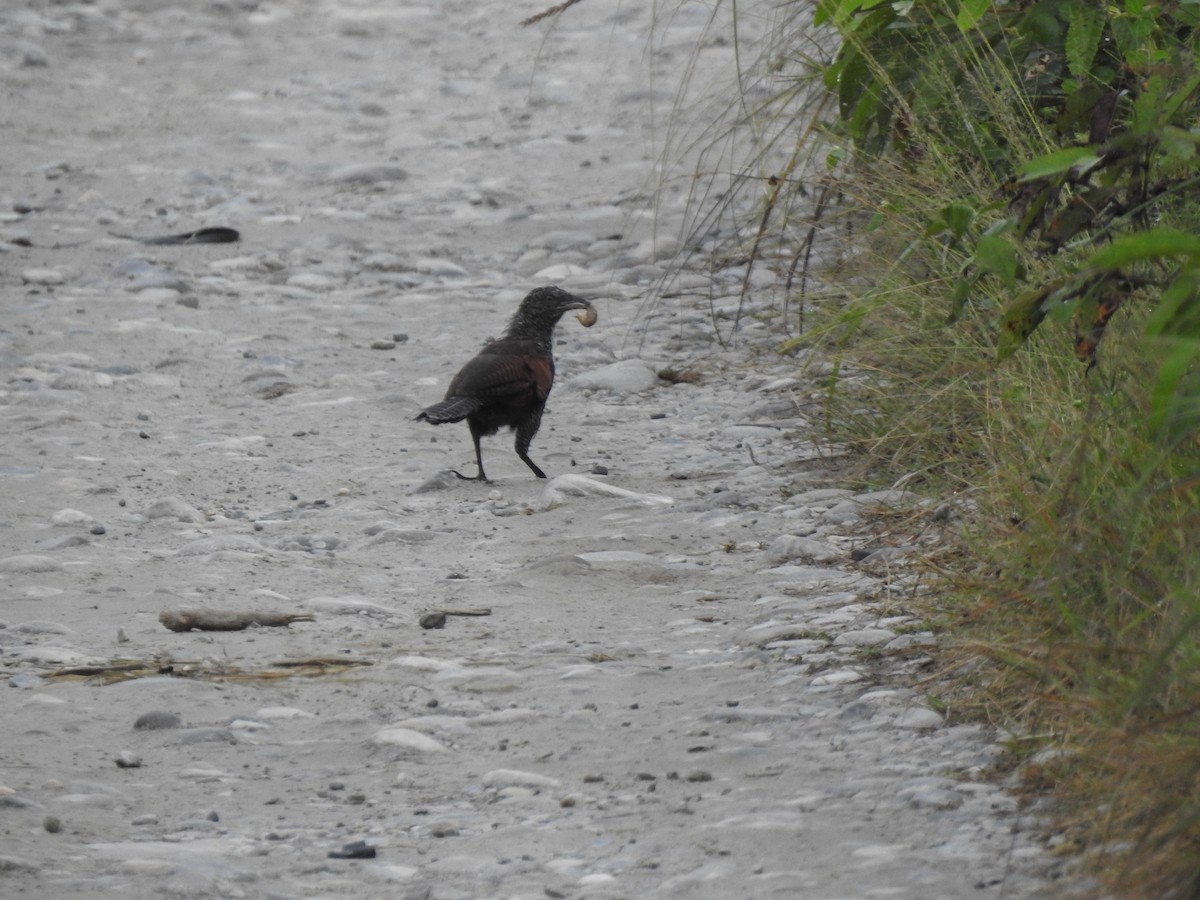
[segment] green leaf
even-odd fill
[[[1163,432],[1166,438],[1179,440],[1195,429],[1196,422],[1196,397],[1186,389],[1186,378],[1193,369],[1200,352],[1200,345],[1193,339],[1178,339],[1163,341],[1160,364],[1155,384],[1150,394],[1150,412],[1149,421],[1151,428]]]
[[[1049,294],[1060,285],[1055,282],[1050,282],[1028,291],[1021,295],[1006,308],[1003,315],[997,349],[997,360],[1004,360],[1021,347],[1045,317],[1044,302]]]
[[[981,270],[999,276],[1007,288],[1013,288],[1016,284],[1019,267],[1019,262],[1015,248],[1009,241],[997,234],[982,236],[975,247],[975,261]]]
[[[1196,137],[1186,130],[1171,126],[1166,126],[1160,134],[1160,142],[1169,160],[1183,162],[1193,159],[1196,153]]]
[[[1163,116],[1162,106],[1164,86],[1164,79],[1159,75],[1152,75],[1143,81],[1141,88],[1133,103],[1132,129],[1134,134],[1141,136],[1158,135]]]
[[[1183,0],[1179,9],[1175,11],[1176,20],[1183,26],[1194,28],[1200,25],[1200,3],[1195,2],[1195,0]]]
[[[862,106],[869,85],[873,79],[867,60],[860,55],[856,54],[846,58],[838,75],[837,85],[840,115],[844,122],[850,123],[856,109]]]
[[[964,275],[957,280],[951,292],[951,309],[948,319],[948,323],[952,324],[957,321],[966,305],[972,289],[983,273],[977,270],[969,275]]]
[[[1140,37],[1136,34],[1128,18],[1124,17],[1115,17],[1111,24],[1111,28],[1114,41],[1121,56],[1127,59],[1134,55],[1141,47]]]
[[[1170,123],[1180,111],[1186,104],[1189,111],[1194,105],[1193,95],[1200,85],[1200,74],[1192,77],[1177,89],[1173,91],[1164,104],[1164,119]]]
[[[1159,297],[1151,317],[1146,326],[1146,335],[1157,336],[1169,333],[1183,336],[1200,337],[1200,309],[1197,308],[1196,299],[1200,289],[1200,272],[1190,268],[1182,270],[1169,287]]]
[[[1072,147],[1058,150],[1024,163],[1018,170],[1021,182],[1032,181],[1067,172],[1082,161],[1098,159],[1090,147]]]
[[[1013,217],[996,220],[985,229],[984,228],[983,234],[988,236],[993,235],[999,235],[1011,233],[1015,230],[1017,223]],[[1001,207],[998,203],[993,203],[984,208],[985,211],[993,211]]]
[[[1020,23],[1020,30],[1033,44],[1048,47],[1058,46],[1061,41],[1060,23],[1054,12],[1053,4],[1045,3],[1036,3],[1032,7]]]
[[[862,6],[861,0],[842,0],[836,6],[833,11],[833,20],[836,25],[840,26]]]
[[[852,104],[844,115],[850,134],[858,144],[865,144],[870,135],[872,122],[882,111],[887,112],[882,102],[882,88],[875,80],[864,84],[854,99],[849,99],[849,94],[842,94]]]
[[[960,239],[964,236],[974,220],[975,212],[972,206],[959,202],[953,202],[940,209],[937,218],[932,221],[925,232],[925,237],[933,237],[948,232],[955,240]]]
[[[1105,97],[1106,89],[1098,84],[1089,82],[1081,85],[1075,92],[1069,94],[1056,119],[1055,126],[1059,133],[1065,136],[1071,135],[1078,130],[1087,131],[1091,115],[1097,105]]]
[[[1102,37],[1107,19],[1103,4],[1080,3],[1072,12],[1064,47],[1070,72],[1077,77],[1083,77],[1089,74]]]
[[[869,10],[881,5],[886,0],[842,0],[831,11],[832,20],[837,27],[845,32],[853,32],[856,28],[856,24],[850,21],[853,16],[861,10]]]
[[[991,6],[991,0],[961,0],[959,10],[955,17],[955,21],[960,31],[965,32],[973,28]]]
[[[1104,271],[1116,270],[1141,261],[1182,256],[1200,260],[1200,236],[1166,228],[1157,228],[1148,231],[1119,238],[1093,255],[1087,264],[1089,269]]]

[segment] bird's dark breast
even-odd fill
[[[468,416],[468,421],[476,432],[483,435],[495,434],[502,427],[517,428],[526,420],[539,414],[545,404],[545,398],[529,391],[522,395],[515,395],[502,401],[494,401]]]

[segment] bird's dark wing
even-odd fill
[[[530,397],[544,403],[554,381],[554,363],[552,358],[538,351],[533,343],[528,341],[495,341],[485,347],[478,355],[468,362],[452,381],[446,395],[446,401],[456,398],[469,398],[486,403],[509,400],[519,396]]]

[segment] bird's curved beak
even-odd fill
[[[598,313],[591,303],[579,297],[572,295],[570,299],[566,301],[561,305],[564,312],[570,310],[581,310],[575,317],[584,327],[590,327],[595,324],[598,319]]]

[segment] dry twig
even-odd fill
[[[523,26],[528,26],[536,23],[548,17],[559,14],[571,6],[581,1],[579,0],[567,0],[555,6],[546,9],[539,13],[524,20],[520,23]]]

